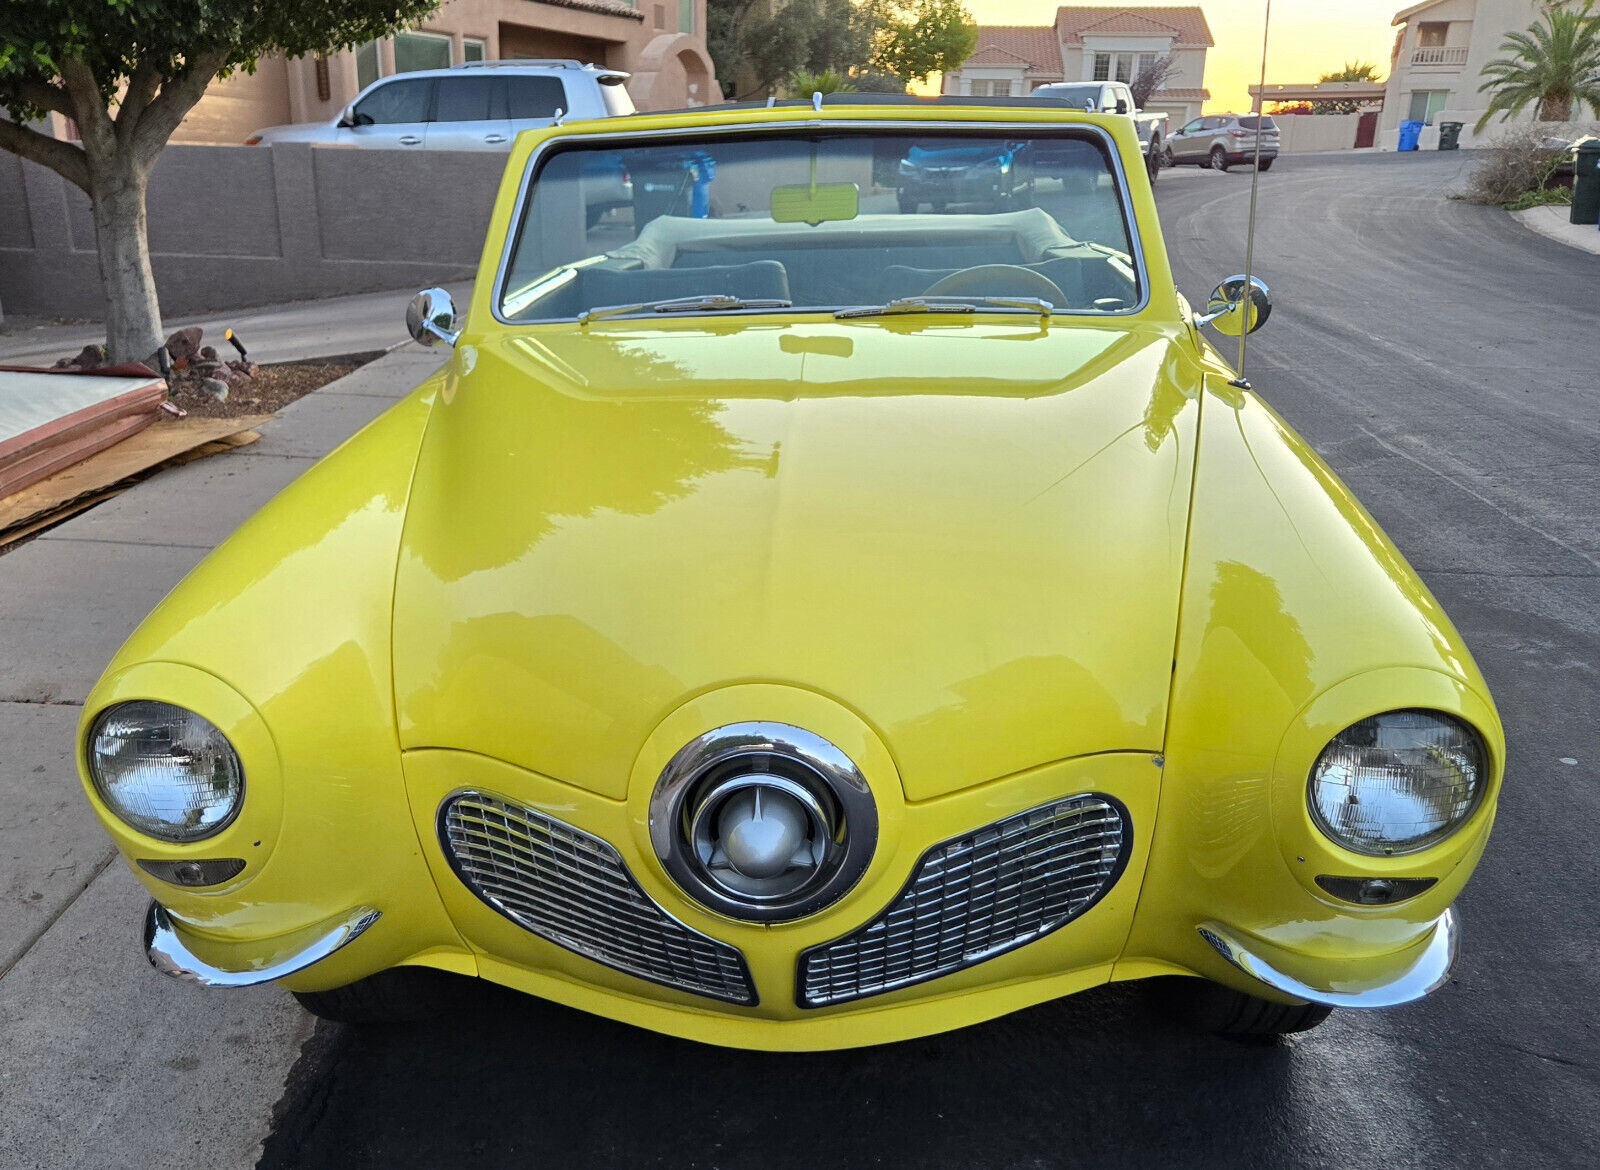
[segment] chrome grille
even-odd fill
[[[476,791],[451,796],[440,809],[439,830],[444,851],[458,876],[485,903],[531,933],[602,964],[652,982],[740,1005],[754,1005],[758,1000],[742,953],[677,921],[643,892],[614,848],[601,839],[528,808]]]
[[[928,850],[900,895],[873,920],[847,936],[805,951],[800,958],[797,997],[801,1007],[818,1007],[870,997],[969,967],[1046,935],[1085,912],[1115,883],[1123,868],[1131,835],[1125,810],[1110,796],[1077,795],[1002,820]]]

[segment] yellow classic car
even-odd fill
[[[1207,321],[1233,337],[1262,325],[1271,302],[1259,281],[1230,279],[1200,315],[1176,291],[1138,141],[1127,118],[1009,104],[878,102],[850,98],[573,123],[523,135],[511,155],[470,303],[460,314],[440,289],[419,294],[408,315],[417,339],[452,347],[439,373],[288,488],[197,568],[129,639],[87,700],[78,755],[87,798],[153,900],[143,929],[150,961],[168,975],[222,988],[278,980],[319,1016],[372,1023],[446,1008],[465,975],[663,1032],[721,1045],[798,1051],[880,1043],[951,1029],[1112,981],[1147,980],[1206,1027],[1241,1036],[1300,1031],[1338,1008],[1378,1008],[1418,999],[1445,981],[1458,945],[1454,902],[1488,840],[1504,761],[1503,733],[1481,675],[1438,604],[1352,495],[1200,335]],[[967,156],[1028,166],[1027,198],[901,209],[900,162]],[[585,185],[623,169],[632,203],[591,217]]]

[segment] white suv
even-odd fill
[[[376,148],[508,151],[518,132],[548,126],[559,116],[565,121],[631,114],[636,109],[624,85],[630,74],[572,60],[508,60],[460,65],[445,69],[408,72],[385,77],[367,87],[332,123],[310,123],[279,126],[257,131],[246,140],[246,145],[305,142]]]

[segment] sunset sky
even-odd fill
[[[1345,61],[1360,59],[1376,63],[1380,77],[1387,76],[1395,31],[1390,25],[1395,13],[1410,5],[1399,0],[1274,0],[1267,72],[1268,83],[1311,82],[1322,73],[1339,69]],[[1208,53],[1205,83],[1213,95],[1207,110],[1248,110],[1248,86],[1259,78],[1264,0],[1211,0],[1201,3],[1217,45]],[[1057,5],[1040,0],[964,0],[979,24],[1051,25]],[[1098,7],[1121,8],[1142,6],[1111,0],[1078,0]]]

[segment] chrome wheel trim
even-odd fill
[[[783,922],[808,916],[836,902],[860,880],[876,849],[878,822],[876,805],[864,775],[848,756],[828,741],[804,729],[780,723],[750,722],[724,726],[704,734],[680,749],[661,772],[650,801],[650,836],[656,853],[671,880],[692,900],[720,914],[742,921]],[[733,890],[716,879],[697,850],[695,832],[717,808],[740,789],[776,780],[771,786],[814,808],[829,832],[814,877],[787,894],[757,896]]]

